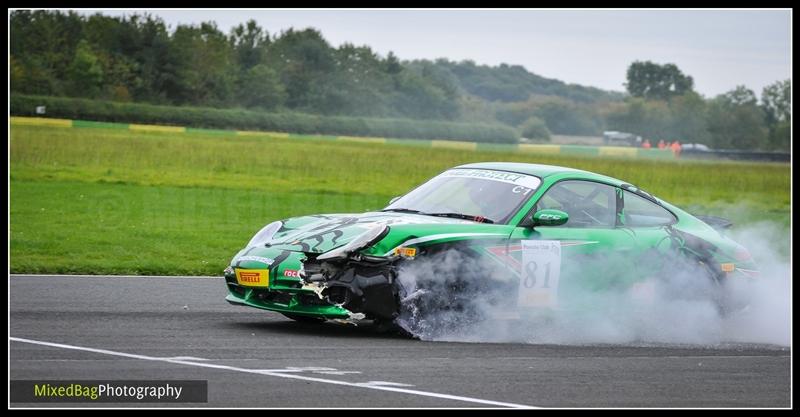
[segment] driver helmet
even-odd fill
[[[480,213],[475,213],[493,220],[497,222],[498,211],[499,207],[498,200],[503,192],[502,187],[498,186],[491,181],[485,180],[478,180],[470,184],[469,196],[471,200],[476,206],[480,208]]]

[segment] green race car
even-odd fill
[[[415,313],[442,310],[461,313],[470,320],[479,319],[466,306],[478,296],[513,313],[586,307],[575,294],[587,291],[617,290],[645,296],[655,288],[671,288],[674,297],[691,297],[706,291],[722,312],[736,307],[725,292],[732,280],[748,281],[759,276],[750,252],[723,234],[730,223],[717,217],[696,217],[621,180],[589,172],[556,166],[515,163],[475,163],[449,169],[393,201],[381,211],[358,214],[311,215],[276,221],[262,228],[234,258],[224,272],[228,303],[278,312],[298,321],[322,321],[328,319],[367,319],[393,324],[412,305]],[[660,286],[686,276],[697,286]]]

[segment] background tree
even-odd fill
[[[674,96],[679,96],[693,90],[693,80],[691,76],[684,75],[676,65],[672,64],[659,65],[649,61],[636,61],[630,65],[627,71],[627,81],[625,85],[629,94],[634,97],[641,97],[646,99],[667,100]]]
[[[770,124],[787,121],[791,120],[791,80],[778,81],[765,87],[762,92],[762,106],[767,116],[767,120]]]
[[[281,84],[279,75],[271,68],[264,64],[259,64],[244,71],[237,81],[237,103],[247,107],[254,107],[269,110],[275,109],[284,105],[287,97],[283,84]]]
[[[333,52],[336,63],[336,72],[329,75],[330,83],[325,86],[327,101],[326,105],[331,107],[326,111],[338,114],[359,114],[380,117],[392,114],[388,95],[392,88],[391,76],[386,73],[384,64],[379,56],[368,47],[345,43]]]
[[[251,19],[246,22],[246,24],[241,24],[233,28],[229,37],[229,41],[236,57],[236,63],[241,70],[246,71],[260,64],[264,63],[266,52],[270,43],[270,39],[269,34],[258,25],[256,21]]]
[[[69,91],[75,96],[96,97],[100,91],[103,80],[103,71],[97,57],[92,50],[87,41],[81,40],[77,47],[74,57],[67,70],[68,75]]]
[[[756,106],[758,102],[758,99],[753,91],[742,85],[738,85],[734,89],[723,94],[724,101],[733,106]]]
[[[233,56],[233,52],[226,36],[212,23],[202,23],[198,26],[180,25],[176,28],[173,38],[173,52],[179,59],[180,64],[178,72],[179,99],[181,103],[194,103],[202,105],[222,106],[229,103],[232,95],[235,77],[237,72]]]
[[[337,70],[332,48],[317,30],[307,29],[300,31],[289,29],[275,39],[268,51],[268,62],[280,75],[282,84],[286,87],[287,99],[286,103],[289,108],[310,112],[327,113],[332,109],[327,106],[326,87],[328,83],[328,77]]]
[[[317,29],[289,30],[272,34],[252,20],[237,25],[225,35],[211,22],[170,28],[159,18],[144,13],[123,16],[81,15],[74,12],[13,10],[10,14],[9,73],[11,94],[64,95],[159,104],[251,108],[275,112],[286,111],[333,115],[442,120],[490,125],[501,123],[518,130],[526,123],[559,135],[600,135],[603,130],[620,130],[650,138],[702,143],[727,148],[789,150],[791,133],[791,85],[789,80],[774,83],[763,90],[760,104],[753,91],[741,86],[709,101],[692,91],[693,81],[673,64],[660,65],[648,61],[631,63],[627,71],[628,94],[571,84],[539,76],[518,65],[479,65],[472,61],[451,61],[446,59],[402,61],[393,52],[383,57],[368,46],[348,44],[333,48]]]
[[[69,67],[73,62],[77,46],[83,35],[83,23],[81,17],[75,12],[64,13],[41,10],[34,11],[16,10],[11,13],[10,30],[14,35],[10,40],[10,54],[17,60],[18,70],[15,87],[20,89],[16,91],[43,94],[62,94],[69,83],[68,76]]]
[[[667,103],[663,101],[646,100],[642,98],[632,98],[626,102],[626,106],[621,107],[607,115],[607,128],[611,130],[633,133],[652,140],[672,140],[670,128],[673,124],[671,111]]]
[[[399,91],[409,96],[404,99],[408,102],[418,101],[423,105],[416,109],[406,107],[409,114],[416,114],[418,118],[441,119],[451,120],[457,118],[460,112],[458,99],[460,92],[456,78],[449,70],[429,61],[408,62],[405,70],[407,77],[404,84],[395,84],[406,88]]]
[[[762,102],[761,106],[765,113],[766,117],[766,122],[770,132],[769,137],[770,148],[783,151],[789,151],[791,146],[791,80],[785,80],[776,82],[764,88],[762,92]]]
[[[535,108],[533,114],[545,121],[548,128],[553,132],[565,135],[599,135],[602,131],[602,122],[590,111],[584,106],[562,99],[551,99],[543,102]]]
[[[508,103],[498,102],[493,103],[495,116],[498,121],[514,126],[519,126],[531,117],[536,117],[544,121],[547,127],[552,133],[564,135],[600,135],[604,128],[604,117],[599,113],[600,103],[591,104],[585,103],[578,103],[560,97],[548,96],[531,96],[527,101]]]
[[[764,112],[757,106],[757,102],[752,100],[753,93],[745,88],[739,87],[733,90],[718,96],[709,103],[708,127],[712,147],[747,150],[762,149],[768,146],[768,137],[769,131],[766,125]]]
[[[484,65],[478,65],[474,62],[469,60],[455,62],[444,59],[436,59],[435,64],[450,71],[454,75],[462,89],[468,93],[489,101],[498,102],[520,102],[525,101],[532,96],[555,96],[564,98],[580,103],[592,103],[605,101],[622,100],[622,94],[600,90],[596,88],[567,84],[559,80],[545,78],[529,72],[523,66],[502,64],[495,67]]]
[[[699,143],[709,145],[711,140],[708,128],[707,120],[708,116],[707,103],[700,95],[694,92],[688,92],[683,95],[674,97],[669,101],[668,105],[670,116],[670,124],[666,134],[673,140],[678,140],[682,143]]]
[[[536,141],[550,141],[551,137],[551,133],[544,121],[534,116],[525,121],[520,127],[520,131],[523,137]]]

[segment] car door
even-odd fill
[[[547,290],[557,297],[542,297],[552,303],[562,304],[576,299],[568,295],[584,291],[597,291],[616,288],[626,288],[635,278],[631,273],[636,253],[635,238],[630,230],[618,227],[622,195],[622,190],[612,185],[595,181],[570,179],[560,181],[550,186],[538,201],[527,217],[541,209],[556,209],[566,212],[569,216],[568,222],[560,226],[516,227],[510,236],[509,255],[517,261],[521,282],[520,291],[526,291],[524,284],[538,286],[548,285]],[[547,280],[547,274],[556,270],[551,265],[549,270],[542,270],[535,254],[524,246],[526,241],[558,241],[560,245],[560,259],[547,258],[559,263],[558,280]]]
[[[677,241],[678,237],[670,232],[670,226],[677,222],[677,217],[646,193],[637,193],[625,189],[622,193],[622,206],[619,211],[618,222],[618,228],[632,234],[635,241],[635,249],[631,254],[636,260],[635,265],[636,275],[642,279],[655,275],[665,268],[670,268],[669,263],[675,259],[670,256],[675,248],[680,245]]]

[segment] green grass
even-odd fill
[[[724,213],[740,224],[768,219],[788,226],[790,177],[789,164],[770,164],[612,159],[483,151],[469,151],[331,141],[306,137],[237,136],[222,132],[215,136],[190,132],[179,135],[111,129],[80,129],[13,125],[11,129],[11,272],[20,273],[220,274],[229,259],[261,226],[275,219],[311,213],[358,212],[383,207],[384,203],[450,166],[476,161],[519,161],[571,166],[625,179],[673,203],[700,214]]]
[[[313,212],[312,207],[323,207],[332,212],[360,211],[367,207],[378,208],[387,200],[379,196],[285,192],[271,193],[242,189],[151,186],[105,183],[14,181],[11,191],[12,205],[12,272],[47,273],[179,274],[205,274],[218,275],[236,251],[268,220]]]

